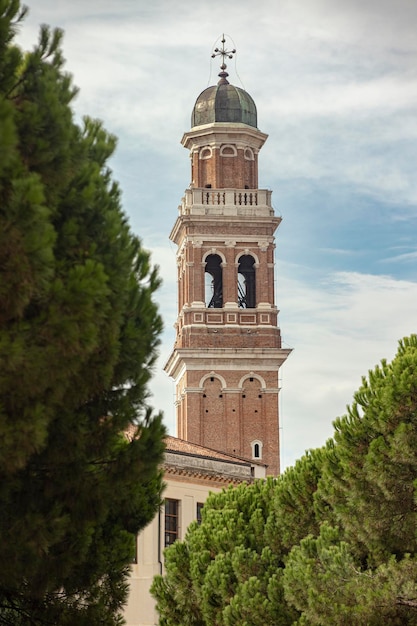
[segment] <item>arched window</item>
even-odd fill
[[[261,441],[257,440],[258,441],[254,441],[251,443],[252,451],[252,458],[255,459],[262,459],[262,449],[263,445]]]
[[[223,305],[222,272],[222,265],[221,267],[222,260],[220,256],[216,254],[211,254],[206,258],[205,275],[205,299],[206,307],[211,308],[221,308]]]
[[[199,158],[202,159],[207,159],[211,158],[212,154],[212,148],[210,147],[203,147],[200,152],[199,154]]]
[[[255,270],[255,259],[249,255],[244,255],[239,259],[238,272],[238,306],[241,308],[256,308],[256,293]]]
[[[237,155],[237,151],[235,146],[231,145],[223,145],[220,150],[220,156],[231,157],[235,156]]]
[[[252,149],[248,147],[246,147],[244,153],[244,158],[247,160],[254,160],[254,154]]]

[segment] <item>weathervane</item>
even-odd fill
[[[217,55],[222,57],[222,63],[220,67],[222,71],[218,74],[225,82],[227,82],[226,78],[229,74],[225,71],[227,67],[225,61],[226,57],[232,59],[234,54],[236,53],[236,49],[230,50],[225,49],[224,45],[226,40],[224,34],[221,41],[222,45],[221,49],[215,47],[213,54],[210,56],[214,59]]]

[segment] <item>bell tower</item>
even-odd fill
[[[225,60],[236,52],[226,50],[224,36],[221,49],[215,49],[213,56],[220,56],[222,61],[218,84],[203,91],[197,99],[192,114],[191,130],[183,135],[182,144],[190,152],[192,181],[183,198],[170,238],[177,245],[178,289],[178,313],[175,345],[164,369],[176,382],[177,437],[227,453],[266,462],[268,474],[279,475],[279,370],[291,351],[282,347],[274,289],[274,234],[282,219],[273,213],[270,190],[258,189],[258,153],[268,137],[257,128],[257,107],[249,93],[228,83]]]

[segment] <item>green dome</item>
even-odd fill
[[[209,87],[202,92],[198,97],[194,106],[192,114],[191,123],[192,127],[219,122],[242,123],[257,128],[257,112],[255,102],[247,92],[240,88],[229,84],[226,79],[227,73],[222,71],[219,75],[221,79],[217,85]]]

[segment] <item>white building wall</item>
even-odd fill
[[[137,563],[133,564],[131,573],[129,598],[124,614],[127,626],[156,626],[158,622],[158,616],[155,610],[155,603],[149,591],[154,576],[163,572],[164,528],[164,507],[162,506],[160,512],[148,526],[139,535],[137,541]],[[197,518],[197,503],[204,503],[210,492],[219,492],[223,488],[209,482],[193,483],[190,477],[187,482],[164,476],[167,485],[163,497],[175,499],[180,502],[179,518],[179,539],[183,539],[190,523]]]

